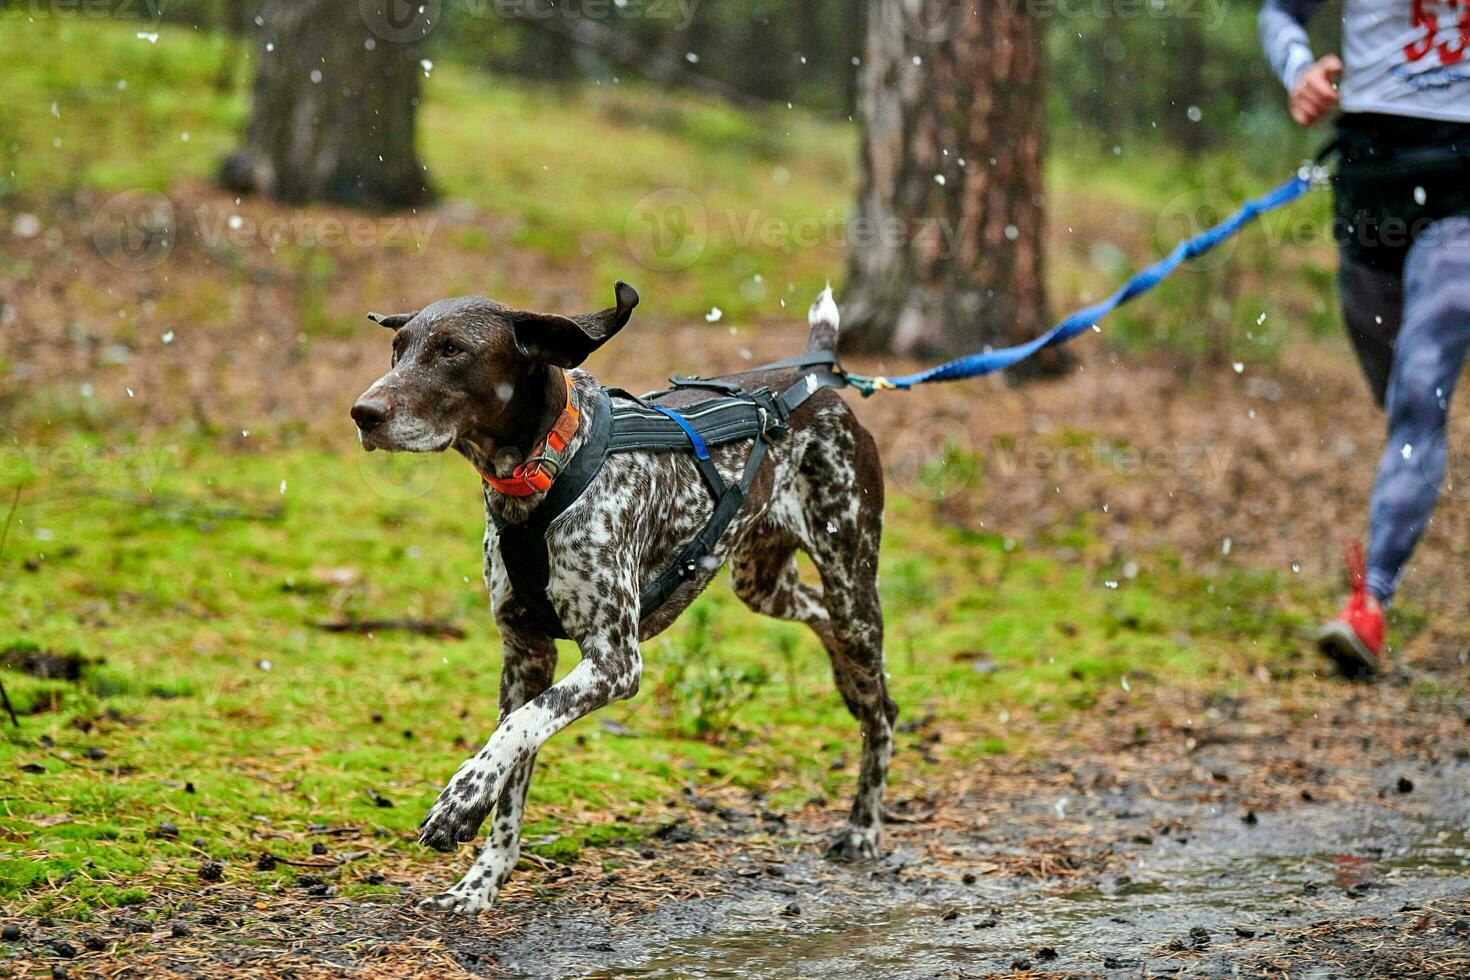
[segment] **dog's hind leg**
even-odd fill
[[[853,455],[838,454],[816,461],[816,478],[809,481],[811,492],[805,503],[807,531],[804,545],[822,577],[821,597],[827,611],[830,640],[826,644],[837,686],[848,708],[861,725],[863,743],[857,791],[847,824],[832,842],[827,855],[844,861],[876,858],[882,818],[882,803],[898,708],[888,694],[884,672],[883,623],[877,577],[882,518],[881,473],[865,472],[862,481],[846,461],[852,458],[859,470],[878,467],[876,450],[868,433],[858,428]]]
[[[731,583],[736,595],[753,611],[779,619],[808,624],[818,635],[826,647],[832,644],[831,630],[821,588],[801,582],[795,559],[796,540],[781,531],[756,528],[731,556]]]
[[[500,794],[486,842],[479,856],[459,881],[449,889],[424,901],[422,905],[461,914],[472,914],[491,907],[519,858],[521,824],[535,761],[534,753],[510,773]],[[555,644],[547,637],[520,635],[501,623],[505,643],[500,686],[500,715],[502,721],[552,684],[557,657]]]
[[[829,566],[822,569],[834,641],[828,649],[836,684],[850,712],[860,723],[863,741],[858,786],[846,827],[833,839],[828,855],[845,861],[876,857],[882,817],[882,805],[897,709],[886,688],[882,647],[882,623],[875,578],[871,572],[852,574]]]

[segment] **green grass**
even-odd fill
[[[377,469],[383,458],[299,450],[229,456],[183,440],[145,473],[95,467],[66,475],[37,466],[7,475],[0,492],[23,491],[1,573],[0,651],[18,644],[95,660],[78,682],[38,680],[11,669],[1,675],[23,719],[0,746],[0,897],[77,914],[133,900],[159,866],[193,867],[207,856],[227,860],[247,877],[261,830],[301,832],[312,822],[382,828],[406,847],[436,785],[493,728],[499,652],[480,580],[475,476],[453,458],[394,459],[395,473]],[[891,507],[883,573],[893,691],[908,720],[932,714],[943,721],[952,760],[1029,749],[1009,737],[1004,714],[1062,720],[1134,677],[1138,686],[1223,682],[1240,668],[1218,658],[1236,648],[1268,661],[1290,655],[1299,621],[1278,577],[1246,572],[1212,584],[1230,597],[1199,612],[1181,598],[1200,587],[1166,565],[1128,580],[1105,562],[1074,557],[1098,552],[1091,532],[1080,524],[1028,545],[938,526],[928,508],[900,495]],[[531,849],[553,858],[646,831],[660,802],[705,779],[770,790],[776,807],[847,794],[851,780],[855,729],[833,689],[823,652],[804,629],[753,616],[720,584],[667,634],[647,644],[644,692],[573,727],[548,745],[534,790],[529,838],[561,834]],[[313,624],[342,617],[446,619],[467,631],[464,640],[332,634]],[[905,753],[898,778],[919,784],[930,767]],[[304,855],[302,839],[269,844],[281,856]],[[163,819],[179,827],[177,838],[155,836]]]
[[[242,51],[219,36],[163,28],[156,43],[139,38],[140,25],[78,18],[27,18],[22,7],[0,14],[0,55],[7,59],[5,111],[0,117],[0,190],[50,196],[86,187],[107,190],[138,188],[163,191],[175,180],[211,176],[223,154],[232,149],[247,108],[233,66]],[[221,76],[232,84],[220,86]]]

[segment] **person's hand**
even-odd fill
[[[1318,121],[1335,107],[1339,100],[1336,82],[1344,67],[1338,55],[1329,54],[1321,58],[1301,73],[1290,95],[1289,108],[1292,118],[1301,126],[1308,126]]]

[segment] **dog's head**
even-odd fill
[[[416,452],[439,452],[463,440],[490,446],[513,446],[534,441],[541,433],[534,430],[550,404],[552,369],[575,367],[626,325],[640,298],[632,287],[620,281],[615,284],[615,306],[597,313],[569,316],[516,310],[479,296],[442,300],[413,313],[368,316],[394,332],[392,368],[358,398],[351,411],[364,448]]]

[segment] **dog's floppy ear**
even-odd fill
[[[543,314],[517,311],[510,314],[516,345],[525,356],[567,369],[575,367],[625,326],[640,299],[633,287],[620,280],[615,285],[615,306],[596,313],[568,317],[555,314]]]
[[[368,313],[367,317],[374,322],[395,332],[416,317],[420,311],[415,311],[410,313],[390,314],[381,314],[373,312]]]

